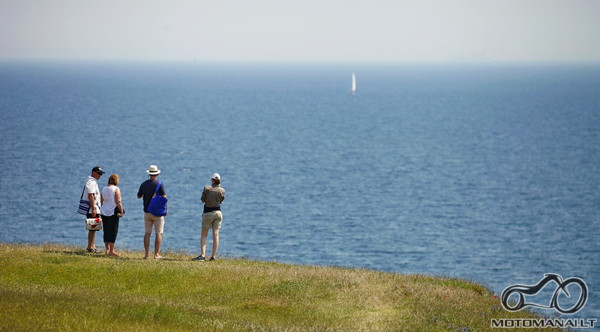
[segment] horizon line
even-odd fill
[[[600,59],[558,60],[493,60],[489,59],[483,60],[399,60],[292,60],[280,59],[276,60],[222,59],[154,59],[132,58],[40,58],[0,58],[0,63],[13,63],[17,62],[24,63],[42,62],[55,63],[73,62],[80,63],[169,63],[201,64],[205,63],[209,64],[213,63],[234,64],[336,64],[342,65],[349,64],[371,65],[384,64],[471,64],[475,65],[494,64],[600,64]]]

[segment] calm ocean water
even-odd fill
[[[83,183],[93,166],[100,165],[108,172],[120,174],[125,214],[117,241],[117,248],[143,249],[142,203],[134,197],[149,165],[158,164],[170,201],[170,214],[166,220],[163,248],[198,252],[201,210],[200,195],[212,172],[220,172],[227,192],[220,250],[222,254],[293,263],[357,267],[396,272],[452,276],[484,283],[498,294],[512,283],[534,284],[548,272],[583,278],[591,291],[587,306],[576,317],[600,317],[600,65],[365,65],[89,63],[1,63],[0,68],[0,242],[30,243],[57,242],[85,246],[86,236],[82,220],[76,210]],[[349,95],[351,72],[357,73],[358,94]]]

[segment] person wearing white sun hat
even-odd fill
[[[220,186],[221,182],[221,177],[219,173],[213,173],[211,177],[211,185],[205,186],[202,193],[201,200],[204,204],[204,210],[202,216],[201,247],[201,252],[199,256],[193,258],[193,260],[200,261],[205,261],[206,245],[206,241],[209,230],[212,229],[213,235],[212,253],[211,254],[210,261],[216,260],[216,256],[219,244],[219,233],[223,218],[220,205],[225,198],[225,189]]]
[[[162,241],[162,235],[165,221],[164,216],[156,216],[151,214],[148,209],[150,201],[155,194],[160,196],[167,197],[164,184],[160,181],[157,178],[161,172],[156,165],[150,165],[149,169],[146,172],[150,178],[142,183],[139,188],[137,195],[138,199],[143,198],[144,217],[145,227],[144,243],[145,253],[144,259],[147,259],[149,255],[150,239],[153,227],[155,230],[155,247],[154,258],[159,259],[163,258],[159,254]],[[168,207],[166,213],[168,215]]]

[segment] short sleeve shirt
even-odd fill
[[[101,197],[98,186],[97,181],[94,177],[90,176],[89,176],[87,180],[86,179],[85,187],[82,199],[87,200],[88,200],[88,194],[93,194],[94,196],[94,207],[90,206],[90,211],[89,209],[88,213],[92,213],[94,211],[91,209],[95,207],[95,213],[100,214],[101,201]]]
[[[143,197],[143,208],[144,212],[148,212],[148,206],[151,199],[155,192],[156,188],[161,181],[157,179],[152,180],[148,179],[140,185],[137,195],[139,197]],[[158,195],[162,196],[166,195],[165,186],[163,182],[158,191]]]

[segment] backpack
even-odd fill
[[[148,212],[155,216],[165,216],[167,211],[167,198],[162,196],[158,195],[158,191],[162,183],[162,180],[157,186],[154,194],[149,203],[148,208]]]

